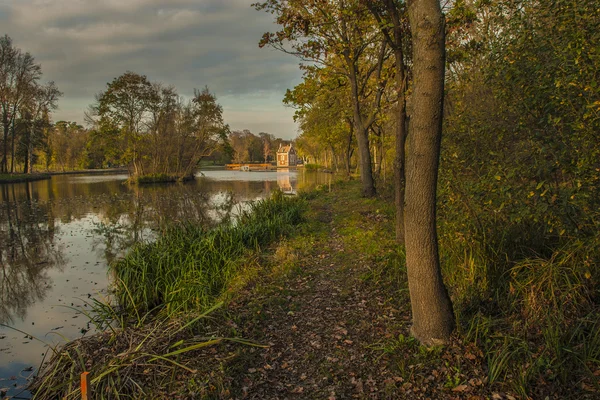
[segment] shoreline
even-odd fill
[[[36,173],[32,174],[0,174],[0,184],[23,183],[44,180],[50,179],[51,175],[48,173]]]
[[[128,173],[128,169],[118,168],[112,168],[110,169],[94,169],[86,170],[64,171],[39,172],[27,174],[20,173],[6,174],[0,174],[0,184],[23,183],[51,179],[52,176],[69,175],[98,175],[118,173]]]

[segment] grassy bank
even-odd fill
[[[134,247],[125,258],[117,262],[113,267],[117,279],[117,292],[120,305],[129,312],[144,313],[162,306],[169,315],[206,309],[214,304],[215,299],[219,297],[238,273],[252,258],[255,253],[283,235],[288,234],[292,227],[300,222],[305,203],[299,198],[287,198],[280,192],[276,192],[270,199],[257,201],[241,212],[234,222],[222,225],[216,229],[208,230],[203,227],[189,224],[172,227],[154,243]]]
[[[32,174],[0,174],[0,183],[17,183],[35,181],[43,180],[52,178],[50,174],[42,173],[34,173]]]
[[[174,226],[164,232],[156,242],[137,245],[127,255],[112,266],[116,282],[114,304],[95,302],[89,304],[92,311],[85,313],[103,333],[71,342],[57,352],[31,388],[38,398],[81,398],[78,383],[80,372],[90,372],[92,386],[98,397],[117,398],[121,396],[148,396],[161,388],[167,388],[176,381],[177,374],[195,372],[204,349],[228,341],[249,346],[256,345],[236,336],[229,338],[202,331],[202,320],[224,300],[230,297],[234,287],[256,272],[257,259],[273,241],[289,234],[301,220],[307,204],[299,197],[290,198],[277,191],[270,199],[257,201],[241,212],[238,218],[211,230],[190,224]]]

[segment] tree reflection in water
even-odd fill
[[[155,187],[151,188],[132,188],[132,194],[129,202],[114,202],[106,205],[105,209],[99,210],[100,221],[94,223],[93,234],[94,238],[93,247],[96,251],[103,251],[102,257],[110,264],[136,243],[143,241],[153,240],[157,233],[174,224],[189,222],[199,223],[209,228],[221,222],[229,219],[238,201],[232,190],[215,193],[199,191],[197,185],[172,185],[168,189]]]
[[[13,323],[15,318],[24,319],[30,306],[39,300],[43,300],[48,290],[51,286],[51,281],[47,273],[50,268],[57,267],[62,268],[65,262],[60,247],[54,245],[54,239],[57,231],[52,214],[51,206],[47,203],[40,204],[31,197],[31,184],[23,184],[18,186],[22,193],[18,193],[15,185],[0,185],[0,324]]]

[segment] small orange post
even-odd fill
[[[89,372],[83,372],[81,375],[81,399],[84,400],[90,400],[89,393]]]

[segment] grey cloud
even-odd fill
[[[250,0],[0,0],[0,18],[3,32],[11,36],[18,47],[31,52],[42,65],[45,80],[54,80],[64,92],[71,114],[74,100],[89,98],[88,105],[93,99],[93,94],[103,89],[108,81],[128,70],[147,75],[150,79],[174,85],[184,95],[190,95],[193,88],[207,85],[219,96],[251,96],[257,93],[277,93],[277,104],[273,103],[272,116],[284,107],[279,103],[286,89],[299,81],[298,61],[292,57],[271,50],[258,48],[258,40],[265,31],[275,29],[270,15],[252,10]],[[88,104],[81,104],[82,113]],[[296,128],[290,123],[290,132]]]

